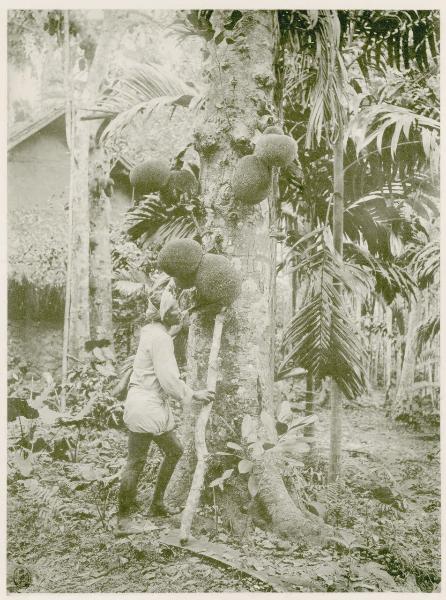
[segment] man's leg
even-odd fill
[[[151,513],[156,516],[167,516],[176,512],[168,509],[164,504],[164,494],[178,461],[183,453],[183,448],[175,433],[172,430],[161,435],[153,438],[163,453],[164,457],[158,475],[151,505]]]
[[[138,481],[145,464],[148,450],[153,436],[149,433],[141,433],[129,432],[128,441],[128,458],[121,477],[120,487],[118,496],[119,500],[118,519],[123,519],[128,517],[130,512],[131,506],[134,503],[136,496]]]

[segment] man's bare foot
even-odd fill
[[[161,517],[169,517],[180,513],[182,509],[178,508],[174,508],[168,507],[163,503],[152,503],[149,510],[152,516]]]

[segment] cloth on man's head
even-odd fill
[[[169,309],[176,305],[176,300],[172,294],[165,288],[161,296],[159,312],[162,321]]]
[[[149,298],[146,313],[146,319],[150,321],[163,320],[167,312],[171,308],[176,304],[176,300],[174,296],[165,288],[161,294],[157,293],[154,294]]]
[[[161,320],[160,314],[159,313],[159,309],[154,305],[150,299],[148,301],[148,305],[146,311],[145,316],[148,321],[154,321]]]

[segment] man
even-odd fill
[[[150,322],[142,328],[139,344],[129,382],[129,386],[124,409],[124,421],[129,430],[128,445],[128,458],[121,477],[116,535],[125,535],[144,532],[144,526],[133,521],[130,516],[131,508],[135,501],[138,482],[146,461],[147,453],[153,439],[158,445],[164,456],[158,475],[149,512],[154,516],[163,517],[178,512],[167,507],[164,502],[164,494],[183,449],[174,431],[175,422],[168,398],[172,397],[185,403],[194,399],[205,402],[213,401],[214,393],[206,390],[194,391],[181,380],[174,352],[173,338],[182,327],[182,316],[176,301],[170,293],[165,290],[160,299],[152,298],[146,315]]]

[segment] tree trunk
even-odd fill
[[[404,356],[402,361],[401,372],[397,390],[395,400],[392,406],[392,417],[396,418],[404,414],[410,413],[416,367],[417,337],[417,330],[420,322],[422,311],[422,300],[418,297],[412,301],[408,315],[407,330],[405,338],[405,347]]]
[[[371,361],[371,370],[370,377],[373,389],[377,389],[378,385],[379,355],[380,341],[380,334],[378,330],[378,326],[380,321],[380,306],[379,299],[375,297],[373,312],[372,324],[374,331],[372,334]]]
[[[231,191],[232,174],[237,160],[252,150],[250,143],[265,105],[271,106],[273,102],[273,88],[276,82],[274,73],[275,11],[245,11],[231,35],[237,41],[232,45],[208,43],[209,58],[204,62],[204,74],[209,84],[205,114],[195,136],[197,149],[201,157],[201,173],[202,195],[207,211],[207,221],[203,230],[211,232],[205,242],[207,246],[221,249],[241,273],[243,283],[240,297],[227,311],[221,347],[218,385],[212,418],[212,447],[222,450],[228,440],[239,441],[242,417],[247,413],[257,418],[262,409],[270,410],[273,402],[271,394],[273,375],[270,356],[273,331],[270,290],[271,278],[270,264],[271,256],[268,201],[252,206],[235,205]],[[275,466],[263,463],[256,466],[261,482],[258,497],[270,516],[274,527],[289,534],[301,535],[303,514],[292,501]],[[202,311],[192,319],[189,332],[188,349],[189,383],[196,389],[204,386],[213,324],[213,314]],[[170,486],[169,499],[177,504],[183,502],[190,484],[194,461],[190,436],[194,415],[186,415],[181,433],[186,450]],[[224,31],[224,21],[231,11],[213,11],[212,23],[216,32]]]
[[[67,345],[68,355],[80,360],[84,355],[84,344],[90,337],[89,302],[89,212],[88,189],[88,149],[89,143],[88,126],[80,121],[79,106],[75,106],[73,112],[73,125],[71,143],[70,196],[71,214],[71,231],[69,235],[69,241],[71,252],[71,275],[67,283],[69,287],[69,303],[66,308],[69,312],[68,318]]]
[[[89,168],[91,136],[95,134],[98,125],[93,122],[81,120],[85,109],[92,106],[98,93],[101,82],[106,74],[110,64],[111,51],[116,38],[117,11],[105,11],[103,26],[93,61],[91,65],[86,85],[82,93],[73,99],[73,123],[71,145],[70,199],[72,227],[69,236],[72,269],[71,276],[67,283],[69,300],[66,305],[68,326],[66,331],[67,339],[65,343],[69,355],[78,359],[84,356],[85,343],[91,337],[89,296],[90,282],[90,244]]]
[[[90,201],[90,326],[92,339],[108,339],[113,349],[112,295],[112,267],[110,241],[110,199],[108,195],[111,191],[110,186],[104,185],[109,177],[110,164],[103,149],[96,146],[90,150],[90,166],[89,179]]]
[[[334,147],[333,172],[334,203],[333,206],[333,238],[335,251],[342,257],[343,253],[343,223],[344,199],[343,135],[341,130],[339,131],[337,140]],[[332,379],[331,392],[330,442],[330,454],[328,478],[329,482],[334,482],[339,478],[341,466],[342,426],[342,404],[343,400],[341,391],[336,382]]]
[[[66,399],[65,395],[68,371],[68,347],[70,320],[71,288],[70,283],[72,276],[72,245],[71,241],[72,229],[72,195],[69,189],[68,212],[68,225],[67,229],[68,239],[65,296],[64,324],[63,337],[62,362],[62,388],[60,396],[60,409],[63,413],[66,408]],[[68,149],[70,152],[70,168],[72,168],[72,151],[71,153],[73,131],[72,126],[73,121],[72,116],[72,92],[71,69],[69,26],[70,13],[67,9],[64,13],[64,81],[65,103],[65,119],[66,141]]]
[[[392,308],[387,304],[385,310],[386,327],[385,350],[385,388],[387,391],[390,387],[392,382],[393,364],[392,339],[393,332],[392,313]]]

